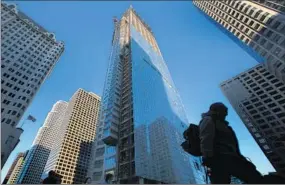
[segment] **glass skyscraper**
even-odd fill
[[[124,183],[204,183],[204,172],[200,164],[199,159],[189,155],[183,151],[180,145],[183,141],[182,133],[187,127],[188,123],[181,99],[173,82],[168,69],[160,51],[154,36],[150,28],[139,16],[131,6],[123,15],[121,20],[114,19],[115,29],[113,34],[112,47],[101,105],[100,123],[98,124],[92,162],[89,169],[89,175],[92,179],[92,183],[97,183],[103,180],[104,176],[108,173],[113,174],[116,182]]]

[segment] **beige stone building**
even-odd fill
[[[18,178],[23,167],[23,165],[25,161],[26,157],[28,153],[28,151],[24,153],[20,153],[17,158],[15,162],[16,162],[14,167],[12,171],[11,170],[11,174],[7,183],[8,184],[17,184],[17,178]]]
[[[21,153],[18,153],[12,164],[9,169],[3,182],[1,183],[6,184],[7,184],[7,183],[10,178],[13,171],[14,170],[17,163],[19,159],[25,155],[23,152],[19,152]]]
[[[83,184],[87,176],[87,171],[90,160],[92,147],[94,140],[100,105],[100,97],[92,92],[88,92],[82,89],[78,89],[75,93],[70,100],[67,109],[66,113],[60,128],[57,140],[56,140],[52,149],[47,163],[45,167],[42,179],[45,178],[50,170],[53,170],[60,175],[63,176],[62,181],[63,184]]]

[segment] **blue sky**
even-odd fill
[[[189,122],[199,123],[201,113],[206,111],[211,103],[218,101],[224,102],[229,108],[228,120],[236,132],[239,140],[242,153],[251,159],[263,174],[274,170],[264,155],[219,88],[220,83],[257,64],[257,62],[217,28],[190,2],[185,1],[177,2],[167,1],[147,2],[121,2],[71,1],[53,2],[55,1],[37,2],[17,1],[19,9],[51,32],[55,33],[58,40],[65,41],[65,51],[50,76],[41,87],[25,115],[32,114],[37,118],[37,123],[27,123],[24,127],[24,132],[21,137],[21,141],[11,155],[2,171],[3,178],[5,176],[17,153],[29,149],[38,130],[52,106],[58,100],[68,101],[76,90],[80,88],[102,95],[103,85],[107,68],[108,57],[110,52],[113,29],[113,16],[121,17],[123,13],[131,4],[142,18],[149,24],[153,31],[167,65],[184,104]]]

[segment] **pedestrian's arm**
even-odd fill
[[[215,127],[214,123],[210,117],[208,119],[207,117],[203,119],[199,125],[200,135],[200,144],[201,150],[203,157],[209,158],[213,156],[214,152],[214,143],[215,131]]]

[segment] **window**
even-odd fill
[[[260,9],[259,12],[258,10],[254,16],[254,18],[258,18],[258,17],[262,12]]]
[[[278,55],[281,51],[282,50],[278,47],[274,50],[274,54]]]
[[[269,42],[268,42],[266,46],[265,45],[266,49],[270,50],[272,48],[273,44]]]
[[[102,156],[104,153],[105,149],[104,148],[100,148],[96,150],[96,156]]]
[[[255,21],[250,21],[249,25],[252,26],[254,22]]]
[[[266,40],[265,39],[261,39],[260,41],[260,45],[264,45],[266,42]]]
[[[259,33],[262,34],[264,34],[267,29],[264,27],[263,26]]]
[[[5,144],[10,145],[11,145],[14,139],[14,136],[9,136],[6,141]]]
[[[272,23],[273,19],[270,17],[269,17],[266,23],[268,24],[266,25],[270,25]]]
[[[270,30],[269,30],[266,35],[266,37],[270,38],[270,36],[274,33]]]

